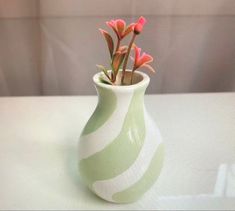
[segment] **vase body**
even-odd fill
[[[159,130],[155,123],[146,111],[144,103],[144,94],[149,82],[149,77],[143,73],[137,72],[142,79],[139,83],[129,86],[112,86],[99,82],[99,74],[94,75],[94,80],[98,96],[98,103],[96,108],[86,125],[81,134],[78,146],[79,168],[80,175],[85,184],[96,194],[100,197],[108,201],[118,203],[129,203],[137,200],[154,184],[160,173],[163,164],[164,152],[164,148]]]

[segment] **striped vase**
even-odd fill
[[[100,197],[108,201],[118,203],[128,203],[133,202],[140,198],[154,183],[159,175],[163,164],[164,148],[159,130],[146,111],[144,103],[144,94],[150,80],[146,74],[136,71],[135,77],[135,81],[140,81],[132,85],[126,86],[113,86],[106,84],[100,82],[99,78],[101,73],[96,74],[93,79],[97,90],[99,99],[97,107],[84,128],[79,141],[78,151],[79,159],[79,171],[82,179],[87,186],[96,194]]]

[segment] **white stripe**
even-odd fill
[[[78,151],[79,160],[86,158],[102,150],[116,138],[120,133],[122,129],[124,121],[130,105],[132,99],[133,93],[134,92],[130,92],[127,94],[126,92],[125,94],[121,93],[113,93],[116,95],[117,99],[117,106],[115,110],[109,119],[99,128],[95,131],[90,134],[81,137],[80,139]]]
[[[115,193],[117,193],[123,191],[131,186],[140,180],[148,168],[153,157],[159,145],[162,141],[161,135],[159,130],[153,121],[148,115],[145,110],[145,119],[146,135],[144,143],[138,157],[130,168],[129,167],[126,171],[119,175],[114,178],[108,180],[98,181],[93,184],[94,191],[103,198],[113,202],[112,197]]]

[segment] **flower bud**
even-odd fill
[[[145,18],[141,16],[136,24],[135,23],[134,32],[136,34],[140,34],[142,30],[145,23],[146,23],[146,19]]]

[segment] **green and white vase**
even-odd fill
[[[147,112],[144,103],[144,94],[150,80],[147,74],[136,71],[134,79],[135,84],[124,86],[113,86],[100,82],[101,73],[96,74],[93,78],[98,94],[98,105],[84,128],[79,141],[78,153],[79,157],[79,169],[81,177],[87,186],[96,194],[100,197],[108,201],[118,203],[128,203],[133,202],[140,198],[154,183],[159,175],[163,164],[164,152],[164,148],[159,130],[155,123],[150,117]]]

